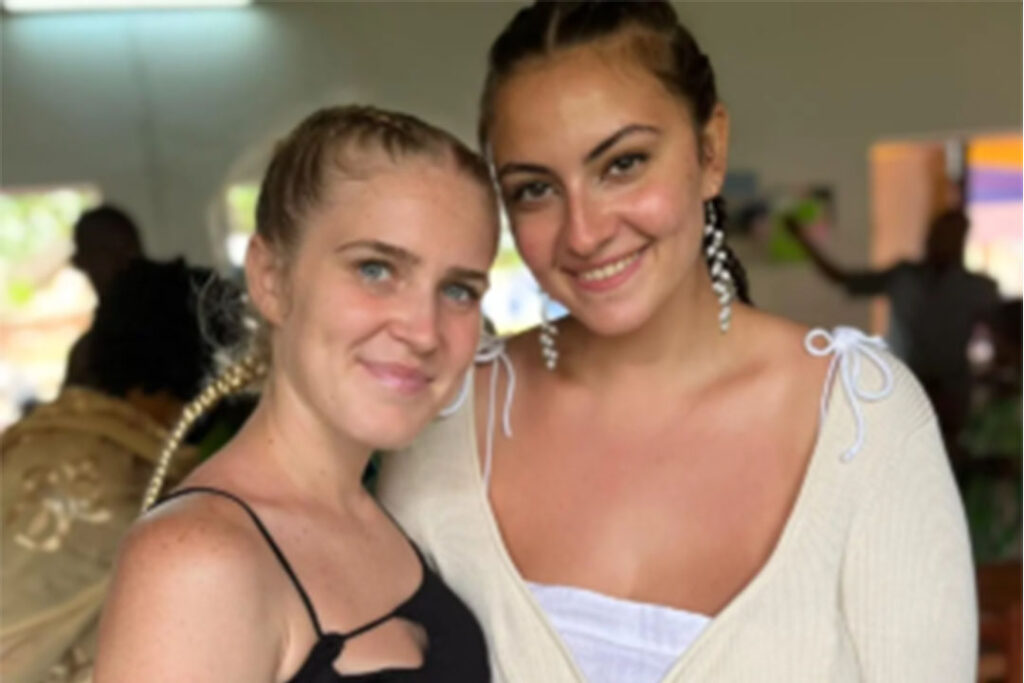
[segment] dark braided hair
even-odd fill
[[[723,243],[721,247],[726,256],[725,266],[732,276],[736,297],[741,301],[748,304],[752,303],[749,292],[749,280],[745,268],[727,243]],[[714,210],[716,225],[722,227],[727,223],[726,204],[722,196],[716,196],[711,200]],[[711,238],[705,235],[702,242],[702,247],[706,250]]]
[[[712,66],[692,35],[679,21],[675,11],[667,1],[540,0],[518,12],[491,46],[482,99],[478,133],[482,149],[487,149],[487,140],[494,116],[494,101],[498,89],[520,64],[529,59],[547,56],[564,49],[613,38],[626,38],[635,56],[671,93],[685,102],[699,132],[707,125],[719,101]],[[732,275],[737,297],[745,303],[750,303],[748,278],[745,270],[728,245],[723,245],[726,255],[726,265]],[[725,221],[724,201],[720,196],[713,199],[717,224],[722,227]],[[698,135],[699,150],[703,150],[702,141]]]

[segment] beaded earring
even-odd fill
[[[718,318],[720,330],[723,334],[728,331],[731,321],[731,304],[735,295],[735,286],[732,275],[726,265],[727,253],[724,247],[724,231],[718,223],[718,217],[712,202],[708,200],[705,204],[705,214],[706,224],[704,230],[704,244],[705,256],[712,280],[712,288],[717,296],[720,305],[720,309]]]
[[[549,319],[548,314],[550,299],[546,293],[542,292],[540,296],[541,308],[541,320],[539,338],[541,348],[541,352],[546,368],[550,371],[554,371],[557,366],[557,362],[559,353],[556,345],[556,341],[558,330],[554,323]]]

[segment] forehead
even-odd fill
[[[310,215],[306,229],[306,241],[320,248],[331,248],[347,241],[367,239],[381,240],[424,255],[448,253],[464,261],[489,260],[497,232],[496,208],[486,188],[450,160],[419,159],[411,158],[394,163],[383,162],[373,167],[371,172],[360,178],[347,177],[340,174],[328,174],[324,204]]]
[[[625,125],[640,123],[660,126],[690,125],[690,115],[685,102],[672,92],[629,50],[622,46],[601,46],[587,45],[568,49],[524,62],[497,90],[494,102],[494,115],[491,130],[492,151],[497,161],[505,160],[511,155],[535,156],[545,151],[594,144]]]

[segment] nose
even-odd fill
[[[564,244],[574,256],[585,259],[601,251],[602,247],[611,240],[614,234],[614,221],[612,216],[603,214],[592,199],[588,198],[583,191],[569,192],[563,232]]]
[[[432,295],[409,295],[398,305],[391,330],[394,336],[407,345],[418,355],[427,355],[437,349],[440,340],[439,309],[438,303]]]

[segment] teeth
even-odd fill
[[[636,252],[617,261],[598,268],[580,273],[578,276],[580,280],[591,282],[607,279],[621,272],[633,263],[639,257],[640,253]]]

